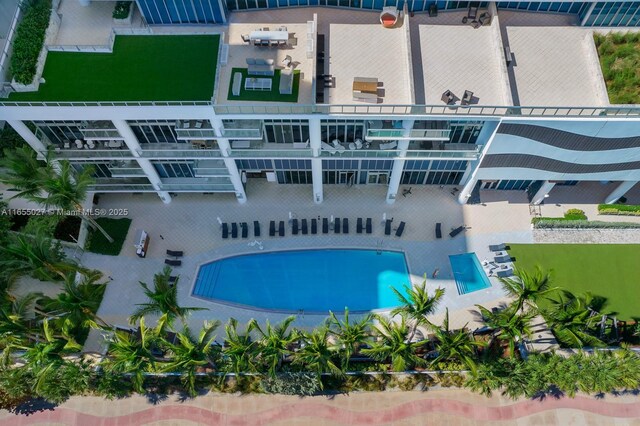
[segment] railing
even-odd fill
[[[106,184],[102,185],[95,185],[90,187],[90,191],[95,192],[156,192],[156,191],[151,184]]]
[[[453,160],[460,159],[477,159],[480,154],[479,150],[468,151],[466,150],[407,150],[405,158],[418,159],[449,159]]]
[[[198,128],[192,129],[176,128],[177,139],[215,139],[216,137],[215,130],[210,128],[204,129],[206,128],[196,129]]]
[[[56,150],[55,153],[57,157],[67,159],[76,159],[97,158],[101,159],[120,158],[133,158],[132,152],[127,149],[108,149],[104,150],[94,149],[65,149],[61,148]]]
[[[122,140],[124,139],[117,130],[113,129],[83,129],[81,130],[85,140],[89,140],[93,139],[98,140],[103,140],[107,139],[108,140],[117,139]]]
[[[230,139],[262,139],[262,134],[261,129],[226,129],[226,127],[223,131],[223,137]]]
[[[196,184],[161,184],[160,186],[161,190],[168,191],[195,192],[235,192],[235,187],[231,184],[205,184],[200,183]]]
[[[314,155],[310,149],[292,149],[288,150],[260,149],[233,149],[229,150],[229,157],[258,158],[270,157],[287,158],[298,158],[302,157],[306,158],[310,158]]]
[[[74,52],[97,53],[111,53],[112,51],[111,47],[107,45],[51,45],[46,47],[48,51],[69,52]]]
[[[120,168],[112,168],[110,169],[112,177],[147,177],[143,169],[137,168],[124,168],[118,167]]]
[[[146,158],[219,158],[223,156],[217,148],[215,149],[164,149],[160,150],[156,149],[143,149],[141,153],[141,157]]]
[[[359,150],[344,150],[341,152],[333,152],[322,150],[321,153],[321,157],[326,158],[392,158],[400,156],[400,151],[394,150],[379,150],[361,149]]]
[[[368,129],[365,138],[367,140],[404,140],[445,141],[449,141],[450,130],[446,129],[414,129],[410,131],[408,136],[405,136],[405,129]]]

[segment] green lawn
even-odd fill
[[[117,36],[112,53],[48,52],[43,75],[45,81],[37,92],[11,93],[9,101],[209,101],[213,95],[219,44],[219,35],[191,35],[189,36]]]
[[[297,102],[298,98],[300,79],[300,70],[294,70],[294,79],[293,83],[292,94],[288,95],[283,95],[279,93],[280,75],[282,70],[276,69],[274,77],[264,76],[255,76],[259,78],[272,78],[273,80],[271,91],[264,91],[244,90],[245,79],[248,77],[248,70],[245,68],[233,68],[231,74],[232,77],[230,81],[228,92],[228,100],[247,101],[282,102]],[[232,92],[233,80],[233,76],[236,72],[240,72],[242,75],[242,82],[239,96],[234,96]]]
[[[86,250],[95,253],[115,256],[119,255],[128,232],[131,223],[131,219],[125,218],[118,219],[106,218],[97,218],[97,223],[115,240],[112,244],[104,237],[100,231],[96,230],[92,230],[89,239],[89,243]]]
[[[575,293],[582,293],[589,291],[595,295],[599,295],[608,298],[607,310],[617,312],[618,318],[625,320],[640,316],[640,290],[639,286],[640,270],[640,245],[568,244],[510,244],[509,254],[516,259],[514,265],[519,268],[531,269],[538,265],[545,270],[553,270],[553,285],[561,287]]]
[[[593,34],[596,45],[602,70],[611,104],[636,104],[640,103],[640,63],[640,34],[635,32],[623,33],[615,33],[603,34]]]

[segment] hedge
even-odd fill
[[[27,5],[25,14],[16,31],[16,35],[13,44],[13,51],[11,56],[10,71],[16,82],[27,85],[31,84],[36,72],[39,54],[44,44],[46,31],[49,25],[50,16],[52,7],[51,0],[34,0]]]
[[[584,211],[579,209],[569,209],[564,213],[564,217],[536,217],[532,218],[531,223],[535,225],[541,221],[575,221],[579,220],[582,221],[586,221],[587,217]]]
[[[598,213],[605,215],[619,215],[640,216],[640,205],[609,204],[599,204],[598,207]]]
[[[616,222],[591,221],[583,220],[567,220],[563,218],[534,218],[539,219],[534,222],[532,221],[536,229],[550,229],[554,228],[573,229],[623,229],[640,228],[640,223]]]

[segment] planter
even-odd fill
[[[126,18],[115,18],[114,16],[113,21],[114,25],[123,26],[127,26],[131,24],[134,7],[133,2],[129,2],[129,12]],[[123,3],[127,3],[125,2],[118,2],[118,4]]]

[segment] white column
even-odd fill
[[[545,181],[543,184],[533,197],[531,201],[532,204],[537,205],[541,204],[548,195],[555,185],[556,184],[548,181]]]
[[[309,135],[310,147],[312,150],[313,159],[311,160],[312,170],[313,193],[314,201],[317,205],[323,201],[323,179],[321,153],[321,125],[320,118],[309,118]]]
[[[584,26],[591,15],[592,14],[597,2],[593,1],[595,2],[591,2],[591,4],[588,9],[588,10],[581,21],[580,25],[583,26]]]
[[[397,150],[399,153],[398,158],[394,159],[393,167],[390,178],[386,200],[387,204],[394,204],[398,191],[402,175],[406,160],[405,159],[408,147],[409,147],[409,140],[399,140]],[[402,126],[404,131],[402,136],[409,137],[415,120],[403,120]]]
[[[38,139],[34,133],[20,120],[8,120],[7,122],[27,143],[33,150],[42,155],[47,152],[47,148],[42,141]]]
[[[213,116],[210,121],[213,129],[215,130],[217,143],[223,158],[224,163],[228,170],[232,184],[233,184],[236,197],[239,203],[243,204],[246,203],[246,195],[243,183],[238,169],[234,159],[228,157],[231,151],[229,139],[223,137],[223,132],[224,128],[222,120],[220,118]]]
[[[612,204],[616,203],[619,199],[633,187],[639,182],[637,181],[623,181],[614,191],[610,193],[608,197],[605,200],[605,204]]]
[[[466,204],[471,196],[471,194],[473,190],[476,185],[478,180],[475,174],[472,174],[471,178],[469,180],[465,185],[458,197],[458,202],[461,204]]]
[[[157,194],[165,204],[169,204],[171,201],[171,197],[169,193],[161,189],[162,182],[156,170],[150,160],[141,157],[142,153],[142,149],[137,138],[126,121],[124,120],[112,120],[113,124],[124,139],[125,143],[133,155],[140,168],[145,172],[146,176],[156,191]]]

